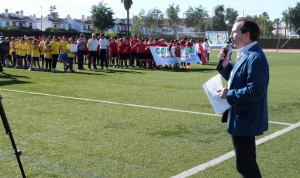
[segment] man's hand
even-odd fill
[[[223,64],[222,62],[223,68],[227,68],[225,67],[230,63],[229,58],[229,53],[228,51],[225,57],[224,50],[225,47],[223,47],[220,51],[219,56],[218,54],[218,59],[221,60],[223,60]]]
[[[219,95],[222,99],[226,99],[227,98],[228,88],[222,88],[224,89],[220,90],[217,91]]]

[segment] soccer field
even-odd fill
[[[21,69],[4,68],[6,75],[0,75],[0,93],[3,97],[2,102],[17,146],[22,152],[21,159],[27,177],[60,177],[143,178],[187,177],[212,178],[218,177],[227,178],[239,177],[235,167],[235,159],[233,154],[230,135],[226,133],[225,124],[221,123],[221,116],[214,114],[209,102],[202,88],[202,84],[217,74],[216,68],[218,51],[212,51],[209,65],[202,65],[194,64],[191,69],[182,69],[179,73],[166,69],[162,70],[120,69],[82,71],[78,73],[62,73],[62,63],[58,68],[61,72],[30,71]],[[269,100],[269,131],[257,138],[257,158],[263,177],[278,178],[298,178],[300,174],[300,73],[300,66],[299,53],[265,52],[270,66]],[[4,132],[3,126],[0,126],[0,177],[22,177],[9,139]],[[233,59],[237,56],[234,52]]]

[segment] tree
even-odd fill
[[[214,14],[213,19],[212,29],[216,31],[223,31],[227,30],[227,26],[225,22],[225,12],[224,5],[217,5],[214,10]]]
[[[105,6],[108,5],[102,2],[101,2],[97,5],[93,5],[91,9],[91,20],[94,27],[95,28],[101,32],[103,32],[110,28],[114,27],[115,23],[114,25],[113,13],[114,14],[111,8]]]
[[[146,17],[145,10],[143,9],[141,9],[138,15],[133,16],[133,24],[131,29],[131,33],[140,36],[144,35],[144,29],[147,29],[145,22]]]
[[[281,22],[282,21],[278,18],[276,18],[276,20],[275,18],[273,22],[276,26],[276,35],[274,36],[278,37],[280,33],[279,32],[279,26]]]
[[[143,35],[142,26],[143,21],[141,17],[140,19],[140,17],[135,15],[134,17],[133,15],[133,24],[131,30],[132,33],[138,35],[138,36],[142,36]]]
[[[291,25],[294,29],[296,31],[298,30],[297,34],[298,33],[300,36],[300,29],[299,31],[300,25],[300,2],[297,2],[296,7],[290,9],[289,13],[290,17],[290,21]]]
[[[263,12],[261,16],[260,14],[260,20],[261,18],[260,23],[261,21],[263,25],[263,29],[262,27],[263,31],[262,31],[263,33],[263,37],[266,38],[266,37],[271,35],[272,33],[273,28],[273,24],[270,20],[269,16],[267,12]]]
[[[272,35],[273,26],[273,22],[268,19],[270,19],[267,13],[268,12],[263,12],[262,14],[258,16],[257,15],[251,16],[247,16],[249,17],[255,21],[259,26],[261,34],[260,32],[260,35],[261,37],[265,38]]]
[[[239,15],[238,12],[239,11],[237,11],[232,8],[228,8],[226,9],[225,20],[227,24],[227,31],[232,29],[233,25],[234,25],[235,21]]]
[[[282,13],[283,17],[282,16],[282,21],[284,21],[285,25],[285,38],[286,36],[286,30],[290,25],[290,16],[289,11],[290,13],[290,8],[287,9],[289,10],[286,10]]]
[[[208,16],[208,11],[200,5],[194,9],[190,5],[187,11],[183,14],[187,14],[186,15],[185,23],[187,27],[194,27],[196,32],[197,31],[199,32],[201,31],[205,31],[205,20]]]
[[[144,23],[145,27],[148,27],[149,29],[150,30],[155,31],[153,30],[159,28],[163,27],[164,21],[164,16],[162,12],[157,8],[153,8],[155,9],[150,9],[145,17],[145,21]]]
[[[48,14],[54,18],[58,18],[58,12],[56,12],[56,6],[54,5],[50,5],[50,6],[49,10],[50,14]]]
[[[175,6],[173,3],[172,5],[168,5],[170,6],[166,9],[167,20],[166,21],[169,26],[173,29],[174,33],[176,33],[176,30],[178,26],[180,20],[179,15],[178,15],[180,11],[180,7],[179,5]]]
[[[133,1],[131,0],[121,0],[121,3],[125,4],[124,5],[124,7],[127,12],[127,37],[129,37],[129,30],[130,30],[129,26],[130,22],[129,15],[129,11],[133,3]]]

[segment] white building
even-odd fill
[[[115,23],[114,27],[107,30],[108,33],[113,33],[122,34],[126,35],[128,30],[126,29],[128,28],[127,25],[127,19],[125,18],[122,19],[116,18],[114,22],[115,22]],[[129,28],[131,32],[132,23],[133,25],[133,21],[131,18],[129,21]]]
[[[41,20],[41,18],[38,18],[37,21],[38,25],[39,24],[37,28],[43,31],[48,28],[57,28],[68,31],[73,30],[80,32],[88,33],[90,32],[92,28],[92,24],[89,20],[84,17],[84,15],[83,14],[82,19],[72,19],[69,14],[66,18],[59,18],[57,14],[53,14],[55,15],[48,15]]]
[[[293,31],[288,30],[290,29],[286,29],[282,28],[284,29],[279,28],[278,30],[274,30],[272,31],[273,35],[281,35],[279,36],[284,37],[286,36],[288,38],[299,38],[299,35]]]
[[[41,24],[37,26],[37,28],[43,31],[45,31],[45,29],[50,28],[57,28],[62,29],[67,31],[68,29],[69,31],[69,26],[68,22],[65,21],[65,20],[58,18],[58,15],[56,14],[52,15],[48,15],[41,19],[42,18],[37,18],[37,24]]]
[[[85,18],[85,17],[83,14],[81,19],[70,19],[72,18],[68,15],[66,19],[65,17],[65,21],[68,22],[69,26],[69,29],[75,30],[79,32],[89,33],[92,29],[92,24],[90,20],[89,21],[89,17]]]
[[[35,14],[30,16],[24,16],[24,14],[23,10],[17,11],[15,12],[17,13],[9,13],[7,8],[6,10],[5,8],[5,12],[4,14],[0,14],[0,27],[10,27],[23,28],[23,27],[31,29],[37,29],[36,16]]]

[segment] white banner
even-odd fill
[[[227,44],[227,42],[229,39],[228,32],[226,31],[206,31],[206,36],[208,40],[209,46],[212,47],[222,47]]]
[[[155,61],[156,65],[174,65],[175,63],[174,57],[175,55],[174,48],[170,48],[172,49],[170,51],[168,47],[152,47],[154,46],[150,47],[151,52]],[[194,63],[200,63],[200,59],[193,48],[182,48],[181,51],[181,62]]]

